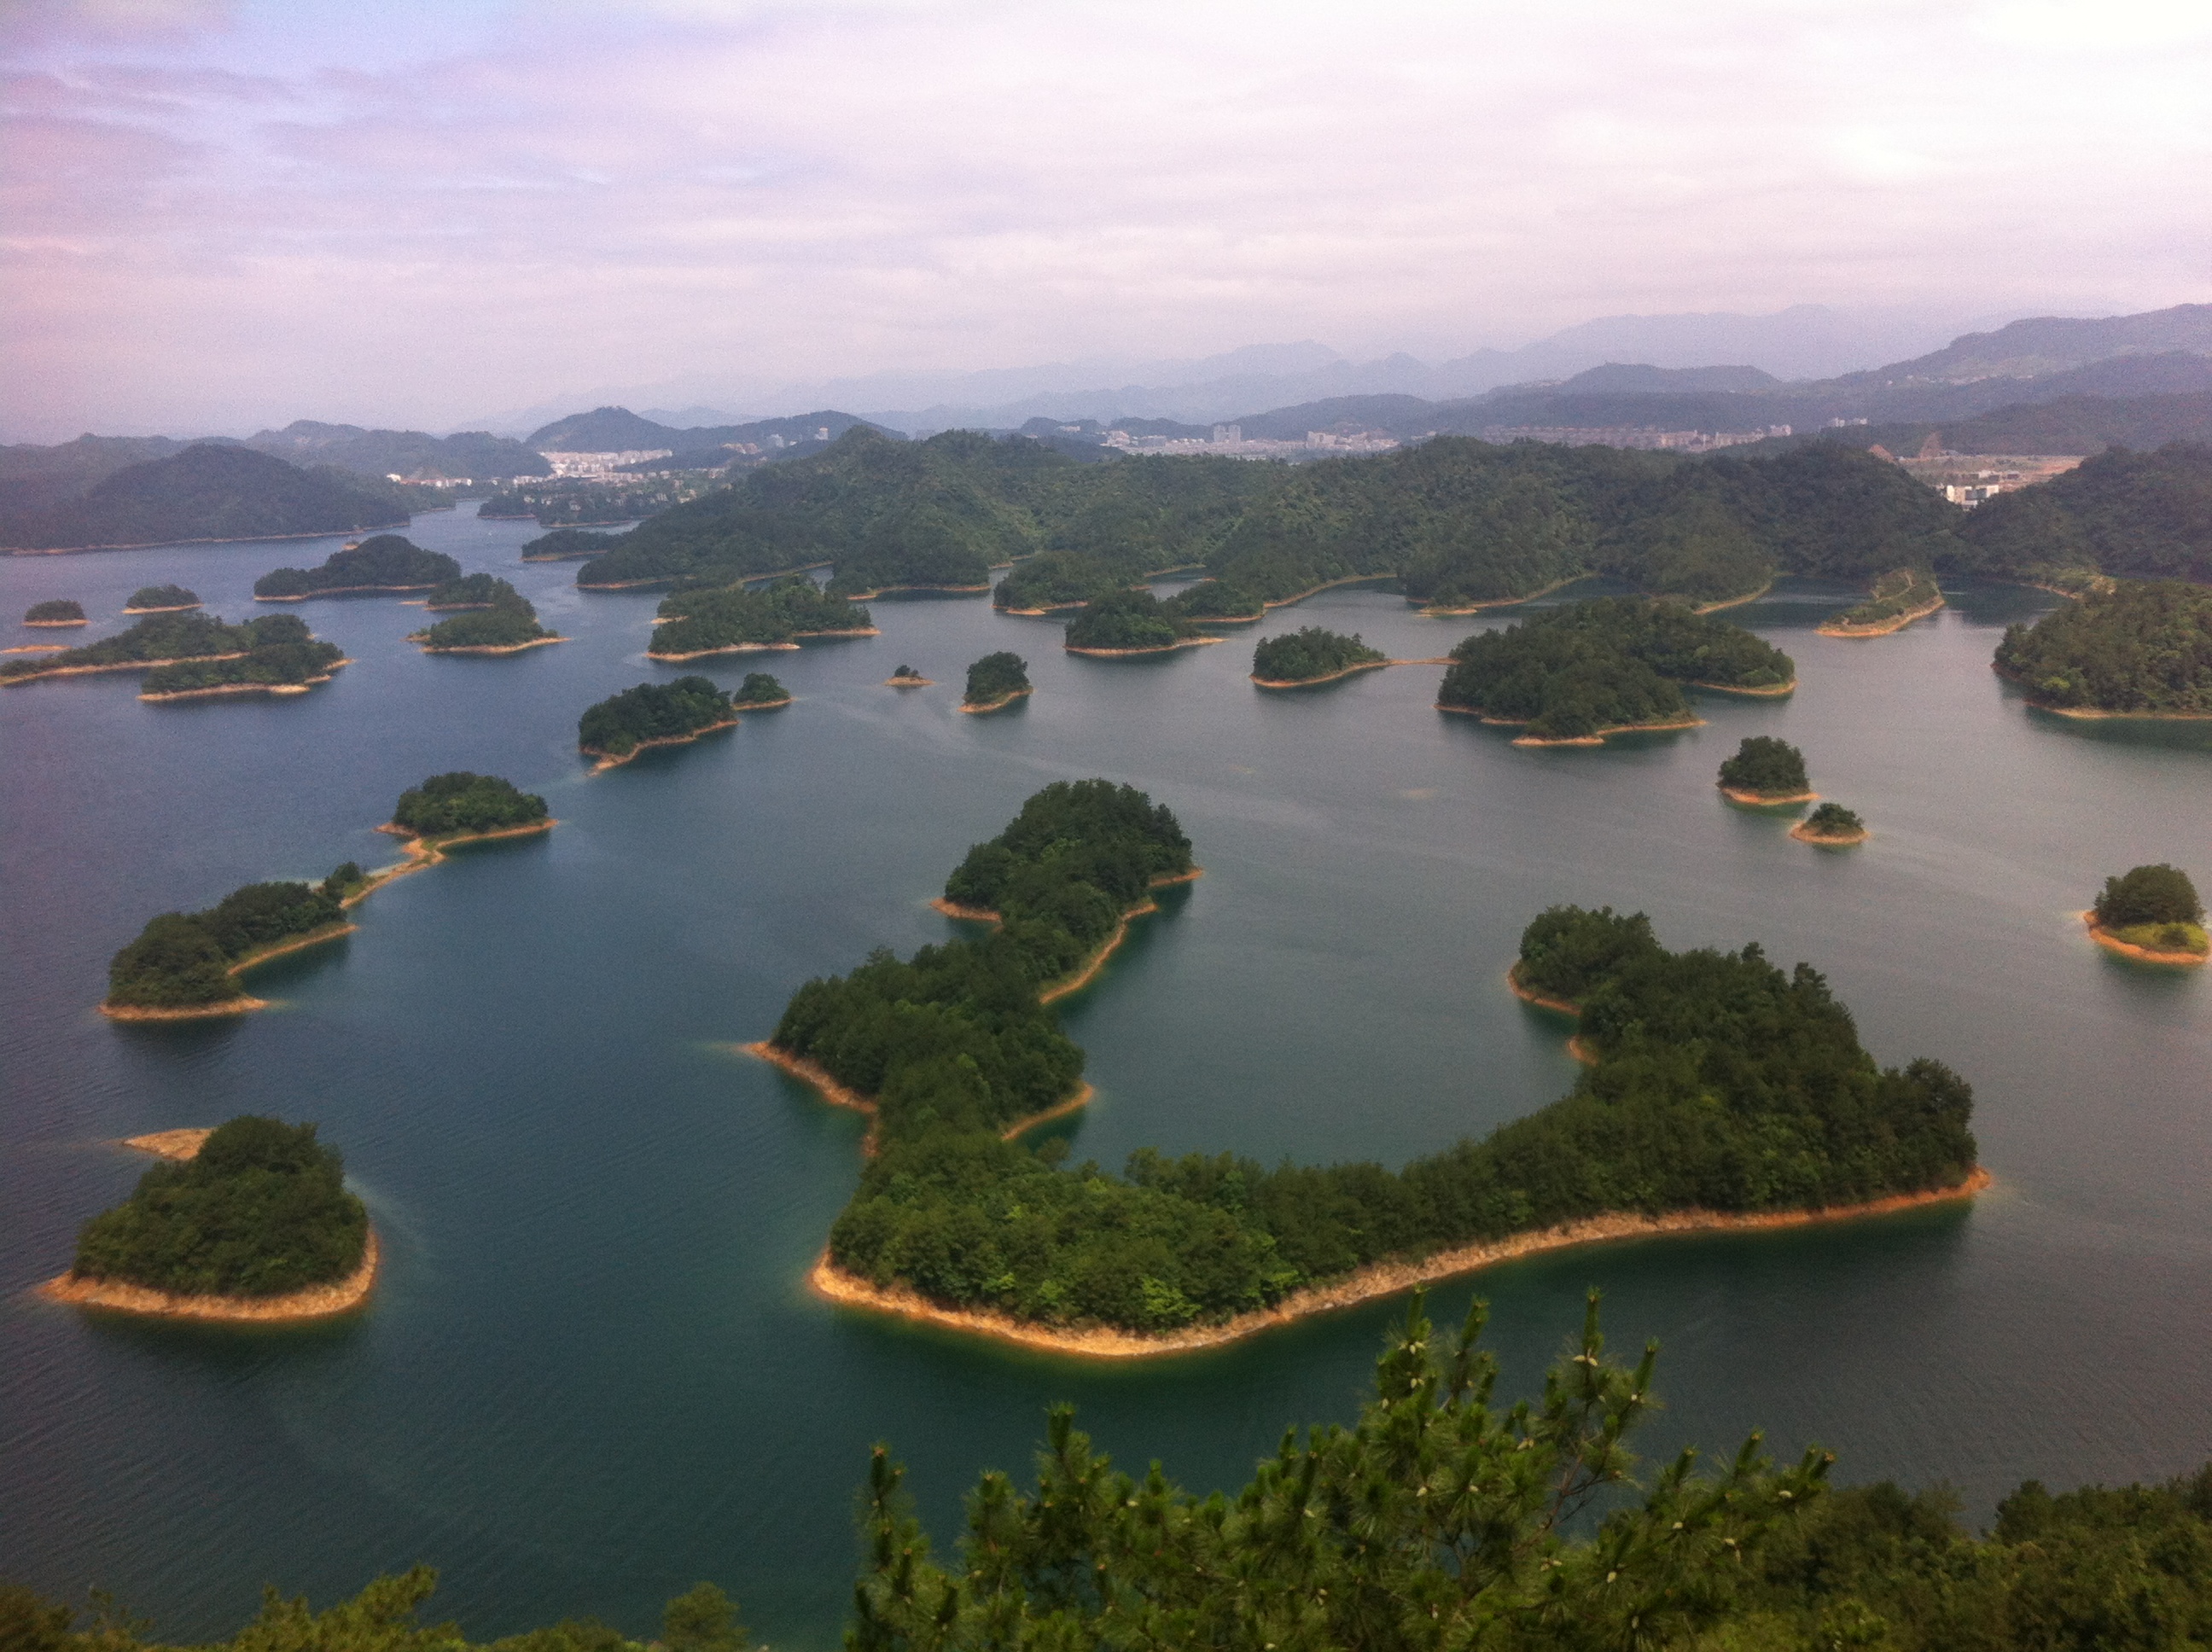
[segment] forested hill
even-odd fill
[[[465,478],[477,481],[549,476],[552,467],[543,456],[520,441],[481,432],[462,432],[441,438],[421,431],[380,429],[299,420],[280,430],[264,430],[247,439],[245,445],[300,465],[328,465],[380,479],[392,475],[429,480]]]
[[[2044,484],[1996,496],[1970,513],[1960,531],[1975,552],[1973,565],[1994,569],[2091,568],[2116,576],[2212,582],[2212,445],[2173,442],[2146,453],[2115,447]]]
[[[240,446],[201,444],[167,458],[133,465],[112,473],[82,495],[48,509],[0,520],[0,544],[9,549],[54,550],[313,535],[405,524],[409,512],[393,502],[388,485],[365,486],[334,470],[306,470]]]

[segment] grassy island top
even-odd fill
[[[51,599],[33,604],[25,612],[22,623],[27,626],[73,626],[88,623],[82,604],[73,599]]]
[[[1025,660],[1008,650],[988,654],[972,663],[968,669],[963,703],[970,707],[987,707],[1031,691],[1032,686],[1027,675]]]
[[[196,1156],[183,1163],[160,1163],[146,1172],[130,1200],[87,1222],[78,1242],[72,1276],[198,1295],[274,1297],[343,1278],[361,1266],[368,1238],[368,1218],[360,1200],[343,1188],[341,1157],[317,1141],[314,1124],[289,1126],[272,1119],[246,1114],[212,1131]]]
[[[681,742],[735,721],[731,696],[708,678],[691,674],[665,683],[644,683],[596,704],[584,713],[579,722],[579,748],[589,755],[623,760],[647,745]]]
[[[837,596],[830,595],[805,576],[793,576],[757,592],[740,586],[680,592],[665,599],[659,607],[661,620],[647,652],[654,658],[678,658],[712,652],[786,646],[804,636],[867,632],[874,629],[869,610]]]
[[[2212,946],[2204,927],[2205,908],[2189,875],[2177,867],[2162,864],[2139,865],[2120,876],[2109,878],[2089,912],[2094,925],[2119,941],[2147,951],[2205,954]]]
[[[2023,685],[2033,702],[2052,709],[2150,715],[2212,715],[2212,589],[2178,581],[2127,582],[2056,609],[2031,627],[2015,624],[2007,629],[1993,661],[1999,672]]]
[[[1869,598],[1832,616],[1820,629],[1823,635],[1877,635],[1899,629],[1906,622],[1944,606],[1944,599],[1932,573],[1922,568],[1893,569],[1874,580]]]
[[[1148,589],[1117,589],[1097,596],[1086,604],[1067,628],[1064,644],[1068,649],[1141,652],[1170,648],[1199,635],[1195,624],[1160,603]]]
[[[440,587],[461,579],[461,567],[451,556],[423,550],[398,534],[380,534],[335,552],[313,570],[281,567],[255,581],[255,598],[275,600],[297,599],[325,593],[358,590],[410,590]]]
[[[132,593],[124,610],[127,613],[174,611],[193,609],[202,605],[198,593],[179,585],[167,584],[140,588]]]
[[[1664,951],[1644,919],[1555,908],[1528,926],[1520,968],[1527,988],[1577,1004],[1595,1065],[1569,1096],[1528,1117],[1395,1171],[1377,1164],[1271,1168],[1231,1156],[1133,1154],[1121,1177],[1002,1139],[1010,1127],[1079,1096],[1083,1058],[1039,996],[1103,945],[1146,884],[1188,865],[1190,850],[1173,817],[1129,790],[1099,782],[1042,793],[1000,839],[972,850],[945,890],[953,902],[994,908],[1005,920],[986,938],[925,949],[908,963],[881,951],[848,977],[810,982],[795,994],[770,1045],[876,1106],[878,1150],[830,1239],[832,1266],[867,1287],[1020,1325],[1165,1333],[1225,1322],[1367,1268],[1619,1212],[1814,1211],[1961,1186],[1974,1169],[1968,1086],[1938,1062],[1880,1070],[1817,972],[1775,969],[1754,944],[1737,953]]]
[[[1794,683],[1795,668],[1790,658],[1733,623],[1695,614],[1679,603],[1602,598],[1531,616],[1504,629],[1471,635],[1450,652],[1455,663],[1444,677],[1437,703],[1446,708],[1474,712],[1492,721],[1527,725],[1529,735],[1545,739],[1588,738],[1602,730],[1679,722],[1690,716],[1680,683],[1765,691]]]
[[[1789,743],[1774,737],[1752,736],[1742,740],[1736,753],[1720,764],[1717,784],[1727,792],[1760,799],[1802,800],[1810,795],[1810,783],[1802,750]]]
[[[547,801],[542,795],[523,793],[505,778],[457,771],[434,776],[404,792],[394,806],[391,823],[414,835],[433,837],[501,831],[545,820],[550,814]]]
[[[185,1011],[234,1004],[251,1005],[234,972],[247,963],[320,931],[334,931],[345,921],[340,902],[363,882],[359,867],[348,862],[318,886],[301,882],[270,882],[243,886],[204,912],[161,914],[149,921],[141,934],[112,958],[106,1007],[124,1011]]]
[[[1297,631],[1263,640],[1255,647],[1251,677],[1258,682],[1317,682],[1365,666],[1388,663],[1388,655],[1367,646],[1358,634],[1346,636],[1319,627],[1305,627]]]
[[[81,647],[28,659],[0,662],[0,683],[84,671],[132,670],[167,662],[209,659],[283,644],[305,644],[312,636],[303,622],[293,615],[269,615],[233,626],[218,617],[198,612],[149,616],[118,634]]]

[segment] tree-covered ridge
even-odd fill
[[[1829,619],[1822,629],[1838,631],[1875,631],[1892,629],[1907,616],[1915,616],[1943,605],[1944,600],[1933,574],[1923,568],[1898,568],[1881,575],[1874,583],[1867,600],[1844,610]]]
[[[303,689],[328,680],[336,668],[345,662],[341,648],[326,641],[303,638],[258,644],[238,657],[180,663],[155,668],[141,681],[142,699],[199,695],[221,690]]]
[[[398,534],[380,534],[332,553],[315,569],[280,568],[255,581],[256,598],[295,599],[324,593],[358,590],[411,590],[441,586],[461,578],[460,565],[450,556],[422,549]]]
[[[433,610],[457,608],[465,610],[409,637],[431,653],[471,650],[513,650],[538,642],[562,640],[538,621],[535,608],[508,580],[478,573],[442,586],[434,592],[427,605]]]
[[[602,555],[619,543],[621,536],[567,526],[547,532],[525,543],[519,552],[521,561],[551,561]],[[487,513],[480,507],[480,515]],[[525,516],[529,512],[517,512]]]
[[[167,913],[150,920],[139,937],[117,953],[112,962],[106,1005],[118,1009],[172,1010],[215,1005],[246,998],[231,970],[250,955],[344,921],[340,900],[359,879],[343,867],[320,887],[301,882],[271,882],[247,885],[228,895],[213,908],[192,914]]]
[[[994,607],[1002,610],[1034,613],[1079,606],[1128,585],[1128,571],[1119,560],[1085,556],[1061,550],[1041,552],[1018,563],[993,589]]]
[[[125,613],[135,612],[188,610],[200,606],[200,598],[197,593],[179,584],[143,586],[132,593],[125,609]]]
[[[691,674],[665,683],[644,683],[590,707],[579,720],[579,745],[585,754],[615,759],[625,759],[647,744],[679,742],[735,721],[730,696],[708,678]]]
[[[1251,677],[1263,682],[1311,682],[1342,674],[1360,666],[1386,663],[1389,656],[1366,645],[1358,635],[1346,635],[1317,627],[1305,627],[1297,631],[1265,639],[1255,647]]]
[[[2024,686],[2033,702],[2050,708],[2151,714],[2212,714],[2212,590],[2179,581],[2130,582],[2063,605],[2031,626],[2009,626],[1994,656],[1997,671]]]
[[[90,1219],[80,1233],[72,1273],[76,1278],[125,1282],[155,1290],[202,1295],[273,1297],[344,1278],[360,1267],[368,1240],[368,1218],[360,1200],[344,1189],[341,1157],[317,1141],[315,1125],[287,1126],[273,1119],[243,1114],[215,1129],[189,1162],[158,1164],[145,1173],[129,1200]]]
[[[50,626],[75,625],[87,623],[87,616],[82,604],[73,599],[49,599],[33,604],[25,611],[22,623],[28,626]]]
[[[787,689],[772,674],[763,672],[748,672],[733,696],[733,704],[739,709],[771,708],[788,703],[793,697]]]
[[[1722,762],[1718,773],[1718,784],[1728,791],[1771,798],[1798,798],[1812,789],[1802,750],[1789,743],[1774,737],[1752,736],[1742,740],[1736,753]]]
[[[1026,670],[1026,661],[1011,651],[998,651],[978,659],[968,667],[963,704],[974,708],[988,708],[1033,690]]]
[[[741,586],[681,592],[663,600],[659,610],[664,623],[656,629],[648,653],[653,658],[679,658],[696,653],[783,645],[805,636],[868,632],[873,626],[868,610],[824,591],[803,575],[795,575],[757,591]]]
[[[0,548],[52,550],[307,536],[392,525],[407,520],[408,507],[390,486],[327,467],[304,469],[244,446],[202,443],[170,456],[127,466],[112,473],[82,494],[43,510],[0,515]]]
[[[1968,514],[1960,531],[1983,568],[1999,574],[2054,568],[2092,568],[2110,575],[2212,582],[2212,446],[2175,441],[2146,452],[2116,446],[2087,459],[2079,466],[2041,484],[1998,495]]]
[[[436,586],[424,601],[424,607],[432,611],[515,604],[523,600],[511,582],[484,571],[463,575]]]
[[[1165,606],[1147,589],[1115,589],[1092,598],[1067,626],[1064,646],[1071,650],[1154,651],[1170,648],[1197,635],[1197,626]]]
[[[130,668],[164,661],[205,660],[283,644],[305,644],[311,637],[307,627],[295,615],[269,615],[233,626],[210,614],[189,612],[146,616],[117,635],[59,653],[0,662],[0,683],[83,668]]]
[[[391,823],[416,836],[434,837],[494,832],[533,824],[549,818],[548,801],[541,795],[524,793],[506,779],[461,770],[430,777],[404,792],[394,806]]]
[[[1681,722],[1690,715],[1680,683],[1740,689],[1773,689],[1795,682],[1794,662],[1750,632],[1723,620],[1698,615],[1678,603],[1604,598],[1534,614],[1504,629],[1472,635],[1455,647],[1437,700],[1446,708],[1475,712],[1492,721],[1528,725],[1529,737],[1543,739],[1589,739],[1607,730]]]

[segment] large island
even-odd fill
[[[1255,647],[1250,680],[1262,689],[1284,689],[1315,686],[1393,663],[1386,654],[1365,645],[1358,635],[1346,635],[1317,627],[1305,627],[1297,631],[1265,639]]]
[[[1083,1054],[1060,1028],[1048,1000],[1087,974],[1153,884],[1192,874],[1190,845],[1171,814],[1133,789],[1099,780],[1047,787],[998,840],[974,847],[945,889],[948,909],[998,921],[983,937],[926,948],[906,963],[881,953],[848,976],[807,983],[759,1052],[873,1117],[872,1156],[812,1278],[833,1299],[1030,1345],[1109,1356],[1145,1355],[1219,1343],[1319,1311],[1541,1248],[1639,1234],[1779,1226],[1966,1196],[1979,1188],[1966,1084],[1933,1060],[1879,1069],[1817,973],[1776,969],[1758,949],[1666,952],[1644,919],[1559,907],[1540,915],[1524,934],[1516,986],[1577,1016],[1589,1070],[1571,1094],[1534,1114],[1394,1171],[1375,1164],[1275,1168],[1226,1156],[1134,1154],[1119,1177],[1018,1140],[1029,1124],[1084,1100]]]
[[[2020,684],[2033,707],[2074,717],[2194,718],[2212,716],[2212,589],[2181,581],[2127,581],[2057,608],[2031,627],[2015,624],[2006,630],[1992,663],[1999,674]]]
[[[867,610],[842,598],[828,594],[805,576],[793,576],[757,591],[740,586],[683,592],[664,599],[647,658],[665,661],[683,661],[717,653],[798,648],[800,639],[866,637],[879,635]]]
[[[257,601],[300,601],[316,597],[360,592],[383,592],[432,590],[462,578],[459,563],[450,556],[424,550],[398,534],[380,534],[334,552],[314,569],[280,568],[256,580],[253,592]]]
[[[1068,653],[1108,658],[1163,653],[1183,647],[1217,642],[1223,639],[1200,634],[1194,623],[1159,601],[1148,589],[1115,590],[1091,599],[1067,628],[1064,644]]]
[[[595,773],[628,762],[647,749],[691,743],[708,732],[735,726],[738,720],[730,695],[708,678],[691,674],[666,683],[644,683],[590,707],[579,721],[579,749],[585,755],[598,758]]]
[[[130,1199],[84,1224],[71,1270],[40,1288],[50,1300],[159,1317],[261,1323],[324,1318],[358,1308],[371,1293],[379,1262],[377,1242],[361,1200],[344,1187],[341,1157],[316,1139],[316,1127],[245,1114],[209,1132],[171,1132],[133,1140],[167,1160],[147,1171]]]

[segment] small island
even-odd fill
[[[2188,874],[2163,863],[2136,866],[2122,876],[2107,878],[2102,892],[2084,916],[2093,938],[2112,951],[2139,962],[2189,967],[2202,966],[2212,954],[2212,938],[2207,938],[2204,907]]]
[[[655,747],[688,744],[711,732],[736,726],[738,720],[731,696],[707,677],[690,674],[667,683],[644,683],[592,706],[579,720],[579,749],[584,755],[598,758],[595,773],[631,762],[640,752]]]
[[[1819,847],[1852,847],[1868,841],[1871,835],[1859,814],[1832,801],[1821,804],[1808,817],[1791,827],[1789,835],[1796,840]]]
[[[1163,653],[1179,648],[1220,641],[1220,638],[1200,635],[1194,623],[1161,604],[1148,589],[1115,590],[1090,600],[1067,628],[1065,646],[1067,652],[1087,656],[1112,658]]]
[[[457,771],[430,777],[403,793],[394,807],[391,822],[380,829],[441,847],[466,841],[544,831],[553,825],[544,796],[525,793],[502,777]]]
[[[1755,736],[1744,738],[1735,754],[1720,764],[1717,783],[1724,796],[1732,802],[1749,806],[1796,805],[1817,800],[1818,794],[1811,789],[1802,752],[1790,743],[1772,737]]]
[[[280,568],[256,580],[253,592],[256,601],[300,601],[316,597],[349,593],[433,590],[461,579],[461,568],[453,556],[422,549],[400,535],[380,534],[334,552],[315,569]]]
[[[317,1140],[317,1127],[245,1114],[205,1133],[173,1132],[140,1139],[165,1159],[146,1172],[128,1200],[94,1217],[82,1230],[71,1269],[40,1289],[49,1300],[155,1316],[221,1321],[270,1322],[318,1319],[357,1309],[371,1293],[379,1262],[377,1241],[361,1200],[344,1188],[341,1156]]]
[[[132,594],[123,611],[126,616],[189,611],[203,605],[198,593],[179,585],[168,584],[161,586],[141,587]]]
[[[1387,655],[1365,645],[1358,633],[1348,636],[1318,627],[1305,627],[1297,631],[1263,640],[1255,648],[1250,681],[1261,689],[1285,689],[1315,686],[1392,663]]]
[[[459,610],[454,616],[410,635],[408,640],[420,645],[425,653],[483,655],[503,655],[568,640],[538,623],[534,606],[507,581],[483,573],[439,586],[426,605],[432,610]]]
[[[165,913],[149,920],[138,938],[118,951],[111,963],[109,992],[100,1007],[103,1014],[118,1020],[160,1021],[231,1015],[266,1007],[241,987],[239,975],[259,963],[351,932],[343,905],[365,882],[358,867],[348,862],[318,886],[301,882],[270,882],[244,886],[201,913]]]
[[[600,556],[612,549],[622,540],[620,535],[570,527],[557,529],[525,543],[520,551],[520,560],[526,562],[547,562]],[[521,519],[534,516],[534,510],[526,507],[514,513]],[[489,501],[480,510],[480,515],[489,517]]]
[[[27,627],[52,629],[83,626],[89,623],[81,603],[70,599],[51,599],[35,604],[26,611],[21,623]]]
[[[832,596],[802,574],[778,580],[758,592],[739,586],[679,592],[661,602],[657,631],[647,650],[647,658],[665,661],[681,661],[722,653],[797,649],[801,639],[866,637],[879,635],[867,610],[841,597]]]
[[[1000,651],[978,659],[968,669],[962,713],[981,714],[999,711],[1034,692],[1026,671],[1026,662],[1011,651]]]
[[[1832,616],[1817,629],[1820,635],[1848,638],[1868,638],[1894,633],[1914,621],[1940,610],[1947,604],[1933,574],[1923,568],[1902,568],[1881,575],[1874,581],[1869,599]]]
[[[2022,687],[2031,706],[2069,717],[2200,718],[2212,716],[2212,589],[2176,580],[2130,580],[2106,592],[2092,591],[2046,615],[2032,626],[2009,626],[1993,658],[1996,671]]]
[[[122,632],[79,647],[45,653],[40,658],[0,662],[0,683],[16,684],[44,677],[140,671],[243,659],[258,649],[309,643],[312,635],[295,616],[267,616],[234,627],[213,616],[190,613],[147,616]]]
[[[903,689],[934,686],[933,681],[922,675],[913,666],[902,663],[885,681],[884,685]]]
[[[749,672],[732,696],[732,703],[739,711],[761,711],[781,708],[793,703],[794,695],[774,676],[764,672]]]

